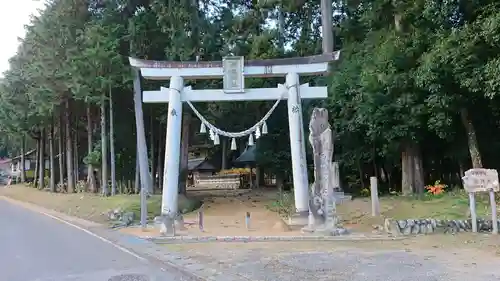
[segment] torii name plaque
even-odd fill
[[[223,91],[226,93],[244,93],[244,57],[240,56],[233,56],[231,57],[223,57]]]

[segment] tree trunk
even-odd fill
[[[35,170],[33,174],[33,181],[35,188],[38,184],[38,173],[40,165],[39,161],[40,157],[39,158],[40,150],[40,138],[36,140],[36,144],[35,161]]]
[[[380,173],[381,177],[381,180],[386,183],[389,183],[390,181],[389,176],[385,168],[385,166],[386,165],[382,164]],[[389,185],[390,187],[390,184]]]
[[[221,146],[222,151],[221,156],[222,157],[221,162],[221,169],[223,170],[227,168],[227,146],[229,139],[225,138],[223,138],[222,140],[221,138],[222,148]]]
[[[407,144],[404,144],[404,145],[401,157],[402,165],[402,187],[401,185],[403,195],[406,196],[413,194],[414,171],[413,166],[413,160],[412,156],[411,145]]]
[[[135,194],[139,194],[140,190],[140,173],[139,160],[138,153],[136,153],[136,160],[135,177],[135,181],[134,190]]]
[[[71,119],[70,106],[70,102],[68,97],[65,101],[65,106],[64,119],[66,138],[66,153],[67,181],[67,193],[74,193],[75,191],[74,171],[73,164],[73,143],[71,131],[71,125],[70,121]]]
[[[132,71],[134,78],[133,85],[134,83],[134,109],[136,125],[136,135],[137,147],[139,151],[138,156],[139,154],[140,166],[139,164],[140,170],[141,184],[148,193],[153,194],[153,188],[151,180],[151,176],[149,168],[148,159],[148,154],[146,138],[142,105],[141,92],[139,72],[137,69],[133,69]]]
[[[109,124],[110,132],[109,130],[110,148],[110,153],[111,175],[111,194],[114,195],[116,194],[116,167],[115,156],[114,135],[114,128],[113,107],[113,103],[111,87],[110,85],[109,92],[109,120],[110,126]]]
[[[467,108],[462,108],[460,112],[463,125],[464,125],[467,134],[468,146],[469,150],[472,161],[472,168],[482,168],[483,166],[478,144],[476,133],[474,126],[469,116]]]
[[[465,174],[465,168],[463,163],[461,162],[463,161],[459,161],[458,166],[459,164],[459,178],[458,176],[459,181],[463,181],[461,179]]]
[[[20,178],[21,182],[24,183],[26,182],[26,178],[25,163],[26,161],[25,156],[26,140],[26,136],[23,132],[21,143],[21,157]]]
[[[284,190],[284,179],[282,175],[280,174],[276,174],[276,186],[280,193],[282,193]]]
[[[55,173],[55,163],[54,136],[54,121],[52,117],[50,128],[49,139],[49,153],[50,171],[49,188],[51,192],[56,192]]]
[[[154,117],[153,119],[154,114],[153,110],[151,107],[150,114],[150,149],[151,169],[151,176],[152,180],[151,181],[153,194],[156,184],[156,169],[155,160],[156,156],[155,154],[155,150],[154,123]]]
[[[375,147],[373,145],[371,153],[372,158],[373,172],[373,176],[375,176],[378,180],[379,176],[379,170],[377,164],[377,155]]]
[[[255,169],[256,169],[256,173],[255,171],[256,177],[256,181],[257,187],[261,187],[264,183],[264,176],[263,169],[259,166],[257,165]]]
[[[92,121],[91,106],[88,102],[86,111],[87,115],[87,136],[88,144],[87,142],[88,148],[87,146],[88,155],[90,155],[93,151],[93,126]],[[95,193],[97,190],[96,184],[96,180],[94,176],[94,169],[92,164],[90,163],[87,168],[87,183],[89,187],[90,192]]]
[[[385,172],[387,176],[387,181],[390,188],[393,187],[393,182],[394,182],[393,178],[392,174],[393,176],[393,169],[389,170],[385,170]]]
[[[407,196],[415,193],[421,196],[424,192],[424,177],[423,164],[421,152],[419,146],[406,143],[408,144],[404,145],[402,153],[402,191],[403,195]]]
[[[59,134],[58,139],[58,147],[59,159],[58,157],[59,165],[59,184],[62,186],[64,182],[64,169],[65,165],[64,158],[63,139],[64,137],[63,132],[64,134],[63,127],[63,118],[62,111],[59,116],[59,126],[58,130]]]
[[[106,130],[106,113],[105,94],[101,94],[101,108],[100,112],[101,116],[101,151],[102,155],[101,164],[101,189],[102,195],[107,196],[109,195],[108,186],[108,172],[107,161],[108,153],[107,149]]]
[[[413,146],[413,155],[414,179],[413,183],[414,191],[415,193],[422,197],[424,193],[425,184],[424,181],[424,174],[422,157],[420,149],[418,145]]]
[[[361,188],[364,189],[365,187],[364,180],[364,176],[362,167],[360,158],[358,155],[357,160],[357,166],[360,179]]]
[[[283,4],[280,4],[278,8],[278,18],[277,22],[278,26],[278,44],[279,50],[283,55],[285,52],[284,45],[286,35],[285,32],[285,17],[284,13]]]
[[[321,0],[321,15],[322,33],[323,37],[322,41],[322,45],[323,53],[328,53],[333,52],[334,46],[333,26],[332,21],[333,14],[332,9],[332,0]]]
[[[78,135],[78,127],[75,128],[75,129],[75,130],[73,138],[73,148],[74,153],[73,162],[74,168],[75,182],[78,183],[79,179],[79,162]],[[75,122],[76,125],[77,126],[77,123]]]
[[[159,123],[158,136],[159,134],[158,147],[158,155],[157,159],[158,165],[158,188],[161,192],[163,186],[164,170],[163,172],[164,166],[164,152],[165,146],[164,144],[165,136],[163,136],[163,124]]]
[[[46,168],[45,163],[45,146],[46,132],[44,127],[41,131],[40,146],[39,160],[40,162],[38,179],[39,183],[38,188],[40,189],[44,189],[45,171]]]
[[[181,148],[180,170],[179,179],[179,194],[186,194],[186,190],[188,171],[188,165],[189,139],[190,131],[191,115],[189,112],[185,111],[183,115],[182,123]]]

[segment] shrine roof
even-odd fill
[[[244,151],[238,158],[233,161],[233,163],[238,164],[250,164],[256,162],[256,146],[254,145],[246,148]]]

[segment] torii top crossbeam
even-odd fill
[[[245,60],[243,72],[245,77],[283,77],[288,73],[296,73],[302,75],[316,75],[326,73],[328,69],[328,63],[339,59],[340,51],[307,57],[298,57],[277,59],[257,60]],[[173,61],[163,61],[145,60],[134,58],[129,58],[130,66],[141,69],[141,74],[145,79],[154,80],[167,80],[174,76],[178,76],[195,79],[211,79],[223,77],[223,65],[222,61],[181,62]]]

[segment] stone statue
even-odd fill
[[[310,191],[309,212],[309,225],[302,230],[312,232],[320,232],[324,234],[335,235],[343,234],[346,230],[337,228],[337,217],[336,215],[334,185],[339,179],[333,179],[337,171],[332,165],[333,155],[333,134],[328,119],[328,111],[323,108],[314,108],[312,114],[309,126],[310,132],[309,141],[313,149],[314,171],[314,182],[311,186]]]

